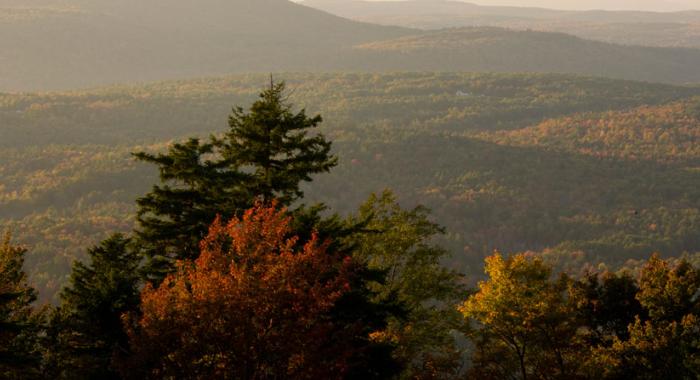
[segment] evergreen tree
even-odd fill
[[[32,378],[36,376],[39,365],[38,342],[37,337],[41,324],[41,314],[34,313],[31,305],[36,299],[36,291],[28,285],[27,276],[23,269],[25,249],[11,245],[11,237],[9,231],[0,242],[0,378],[6,379],[25,378]]]
[[[158,165],[162,185],[155,185],[150,193],[137,200],[139,227],[136,232],[138,237],[138,245],[149,260],[146,270],[149,276],[160,279],[173,268],[173,259],[193,259],[197,257],[199,243],[217,214],[231,215],[251,204],[253,196],[247,193],[243,184],[250,178],[234,164],[220,157],[220,153],[212,143],[203,143],[198,139],[192,138],[183,143],[174,144],[166,154],[153,155],[141,152],[134,154],[138,159]]]
[[[131,239],[119,234],[115,234],[97,246],[88,251],[89,263],[75,262],[68,287],[62,291],[60,308],[54,312],[47,338],[49,345],[47,356],[47,371],[53,378],[68,379],[113,379],[118,378],[111,365],[113,357],[124,354],[128,346],[128,340],[121,320],[123,313],[135,311],[139,303],[139,279],[138,268],[141,258],[132,247]]]
[[[245,182],[252,194],[262,196],[266,202],[274,198],[283,204],[288,204],[304,195],[299,188],[299,184],[304,181],[311,181],[311,174],[327,172],[337,164],[337,158],[330,156],[331,144],[321,135],[311,137],[307,134],[310,129],[315,128],[323,121],[321,116],[308,117],[304,110],[294,114],[291,106],[285,102],[284,96],[285,84],[271,82],[270,88],[262,93],[259,101],[255,102],[247,113],[240,107],[236,107],[229,119],[230,130],[223,139],[214,141],[222,148],[223,157],[241,167],[249,169],[253,176]]]
[[[221,138],[211,137],[209,142],[204,143],[197,139],[191,139],[182,144],[176,144],[165,154],[135,153],[137,159],[155,164],[159,167],[162,185],[155,186],[151,192],[137,201],[139,227],[137,231],[140,243],[150,260],[147,270],[152,277],[161,278],[173,268],[173,259],[196,259],[199,241],[205,236],[208,226],[217,215],[229,218],[252,206],[258,197],[268,200],[275,198],[286,206],[303,195],[299,187],[302,181],[311,181],[311,174],[329,171],[336,163],[337,159],[330,154],[330,143],[321,135],[309,136],[309,130],[318,126],[322,120],[320,116],[308,117],[304,110],[294,114],[284,95],[285,84],[271,82],[270,88],[262,92],[246,113],[241,107],[235,107],[229,121],[229,131]]]

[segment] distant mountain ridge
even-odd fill
[[[169,79],[244,71],[313,70],[335,66],[345,50],[358,43],[401,36],[413,32],[403,28],[370,25],[349,20],[284,0],[200,0],[196,1],[136,0],[65,0],[58,2],[39,0],[0,0],[0,70],[0,89],[47,89],[81,87],[112,83]]]
[[[421,12],[428,15],[445,14],[449,11],[467,14],[471,16],[529,19],[565,19],[581,21],[602,22],[700,22],[700,10],[692,10],[669,12],[636,11],[624,10],[613,11],[609,10],[589,10],[583,11],[551,9],[534,7],[496,6],[482,5],[456,0],[405,0],[399,1],[379,0],[375,1],[361,0],[303,0],[301,4],[353,19],[375,17],[386,17],[388,12],[392,12],[397,16],[417,15]]]
[[[428,32],[402,27],[377,25],[350,20],[285,0],[57,0],[0,0],[0,92],[35,91],[92,87],[110,84],[187,78],[248,72],[407,71],[546,72],[571,73],[670,83],[700,83],[700,50],[627,47],[589,41],[554,33],[515,32],[499,28],[478,28]],[[529,10],[533,12],[554,12],[545,10]]]
[[[484,72],[543,72],[572,73],[657,82],[680,83],[700,83],[700,73],[696,66],[700,59],[700,50],[694,49],[623,46],[586,40],[566,34],[530,31],[516,31],[493,27],[446,29],[359,45],[356,49],[369,57],[382,57],[381,61],[386,69],[391,68],[408,71],[439,71],[460,70]]]
[[[614,43],[663,47],[687,47],[700,48],[700,11],[658,12],[630,11],[605,11],[601,10],[581,11],[567,11],[538,8],[495,6],[485,6],[453,0],[410,0],[398,2],[392,1],[330,0],[305,0],[303,4],[351,19],[386,25],[395,25],[423,29],[437,29],[451,27],[482,26],[494,26],[525,30],[531,29],[541,31],[563,32],[584,38]]]

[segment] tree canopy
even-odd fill
[[[229,129],[222,138],[212,136],[206,144],[195,138],[174,145],[164,154],[136,153],[135,158],[158,166],[162,185],[155,185],[152,191],[137,200],[139,225],[137,229],[139,244],[150,259],[148,270],[153,276],[160,277],[173,268],[173,260],[197,258],[199,241],[205,236],[207,228],[217,215],[228,218],[252,206],[257,197],[270,202],[274,197],[287,206],[303,195],[299,184],[313,180],[311,174],[329,171],[338,160],[330,154],[331,144],[321,135],[310,136],[308,132],[322,121],[320,116],[308,117],[304,110],[293,114],[292,105],[286,103],[284,82],[276,84],[271,80],[270,88],[263,91],[247,113],[240,107],[235,107],[229,119]]]

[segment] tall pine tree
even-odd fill
[[[196,259],[199,242],[206,234],[208,225],[219,215],[229,218],[252,206],[257,198],[268,200],[275,198],[286,206],[303,195],[299,187],[301,182],[311,181],[311,174],[329,171],[338,160],[330,154],[331,144],[321,135],[309,135],[309,131],[322,122],[321,116],[308,117],[304,110],[293,112],[293,106],[285,100],[285,84],[271,82],[269,89],[263,91],[247,112],[240,107],[235,107],[229,119],[229,131],[221,138],[211,137],[207,143],[193,138],[182,144],[176,144],[165,154],[136,153],[135,158],[158,165],[162,184],[154,186],[152,191],[137,201],[139,226],[137,233],[140,244],[149,260],[146,270],[151,277],[159,279],[173,269],[173,261],[177,259]]]
[[[117,374],[112,369],[112,358],[126,353],[128,344],[121,319],[123,314],[137,310],[140,298],[138,266],[141,258],[133,248],[131,240],[118,233],[88,251],[89,263],[76,262],[67,287],[62,291],[60,308],[54,312],[47,335],[49,349],[47,353],[47,375],[59,379],[117,379]]]
[[[331,144],[321,135],[309,136],[307,131],[318,126],[322,121],[321,116],[308,117],[304,110],[294,114],[291,106],[284,101],[285,83],[275,84],[271,81],[270,88],[262,93],[259,101],[255,102],[247,114],[241,107],[236,107],[229,119],[230,130],[223,139],[214,141],[221,147],[224,157],[253,175],[247,182],[247,186],[253,194],[263,197],[266,202],[274,198],[285,205],[303,196],[298,184],[304,181],[311,181],[311,174],[326,172],[336,165],[338,159],[330,156]]]

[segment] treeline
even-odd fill
[[[469,292],[461,275],[441,265],[449,254],[434,241],[444,230],[430,220],[427,208],[401,209],[391,191],[371,196],[350,218],[342,218],[322,205],[300,205],[305,196],[300,184],[311,180],[310,174],[329,172],[337,163],[328,140],[314,130],[323,119],[293,110],[284,100],[284,86],[272,84],[248,110],[234,108],[226,134],[208,139],[194,138],[175,144],[162,153],[136,152],[137,159],[157,166],[162,181],[137,201],[137,228],[132,235],[115,234],[88,250],[87,260],[76,262],[57,307],[32,308],[36,296],[23,270],[25,250],[12,245],[8,234],[0,249],[0,375],[4,378],[104,379],[183,378],[348,378],[367,379],[408,378],[549,379],[696,378],[699,374],[697,341],[700,273],[686,261],[670,262],[652,256],[636,278],[629,274],[588,270],[583,277],[553,276],[553,268],[538,255],[522,254],[504,258],[499,254],[486,258],[486,279]]]
[[[698,314],[700,310],[696,295],[700,286],[700,272],[685,260],[673,263],[652,255],[635,279],[628,272],[616,273],[590,271],[580,278],[572,278],[566,275],[553,277],[551,268],[539,257],[527,253],[505,258],[497,254],[486,259],[486,272],[488,276],[460,307],[461,313],[473,323],[468,334],[475,346],[468,378],[483,379],[695,379],[700,373],[697,365],[698,349]]]

